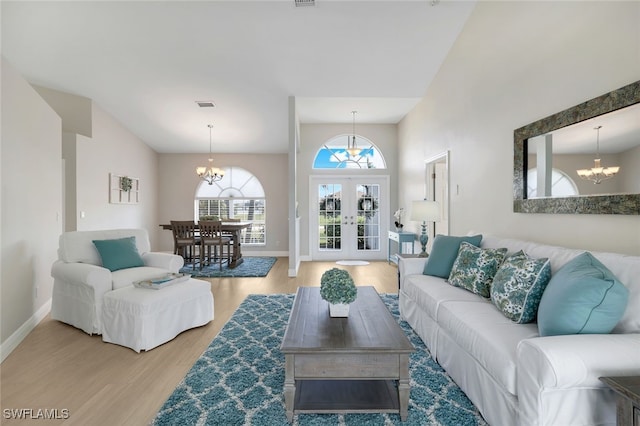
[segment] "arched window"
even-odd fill
[[[566,197],[579,195],[579,192],[575,183],[566,173],[561,170],[553,168],[551,176],[551,197]],[[527,173],[527,198],[537,198],[537,168],[530,168]]]
[[[224,178],[210,185],[203,180],[196,190],[194,214],[196,220],[205,219],[234,219],[253,223],[250,227],[243,230],[241,243],[249,245],[266,245],[266,202],[264,190],[259,180],[251,172],[239,167],[226,167]]]
[[[349,135],[341,135],[333,138],[324,143],[315,156],[313,164],[313,169],[369,169],[373,168],[380,169],[386,169],[386,165],[383,156],[375,145],[367,139],[361,136],[356,136],[356,144],[360,151],[357,155],[352,156],[346,151]]]

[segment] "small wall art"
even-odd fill
[[[109,176],[109,202],[115,204],[137,204],[139,201],[139,180],[138,178],[110,173]]]

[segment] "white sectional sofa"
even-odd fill
[[[145,229],[116,229],[106,230],[64,232],[59,239],[58,260],[53,264],[51,273],[54,280],[51,317],[80,329],[89,334],[102,335],[103,341],[129,347],[137,352],[151,349],[172,339],[185,330],[207,324],[214,318],[214,306],[210,283],[206,281],[191,279],[167,287],[160,290],[136,288],[132,285],[134,281],[147,280],[160,277],[169,273],[177,273],[184,264],[183,257],[167,253],[151,252],[148,234]],[[136,266],[125,266],[112,271],[106,267],[94,241],[111,243],[123,239],[129,242],[128,249],[135,257]],[[122,253],[128,251],[119,249],[113,254],[119,257],[118,262],[123,263]]]
[[[443,278],[423,274],[426,258],[399,258],[400,285],[399,304],[401,315],[422,338],[432,355],[462,389],[491,425],[500,426],[523,425],[603,425],[616,423],[616,397],[598,377],[640,375],[640,257],[609,253],[590,252],[609,269],[628,290],[628,303],[621,319],[611,333],[540,336],[537,323],[517,324],[506,317],[490,300],[461,288],[452,286]],[[480,248],[508,248],[508,255],[522,250],[532,257],[550,259],[552,277],[563,265],[585,251],[538,244],[533,242],[483,235]]]

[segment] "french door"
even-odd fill
[[[314,260],[369,260],[386,259],[389,213],[388,195],[389,189],[388,176],[359,177],[343,176],[311,176],[310,181],[310,252]]]

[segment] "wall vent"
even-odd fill
[[[315,0],[295,0],[295,5],[296,7],[305,6],[315,6]]]
[[[215,105],[213,101],[196,101],[199,107],[204,108],[210,108],[215,107]]]

